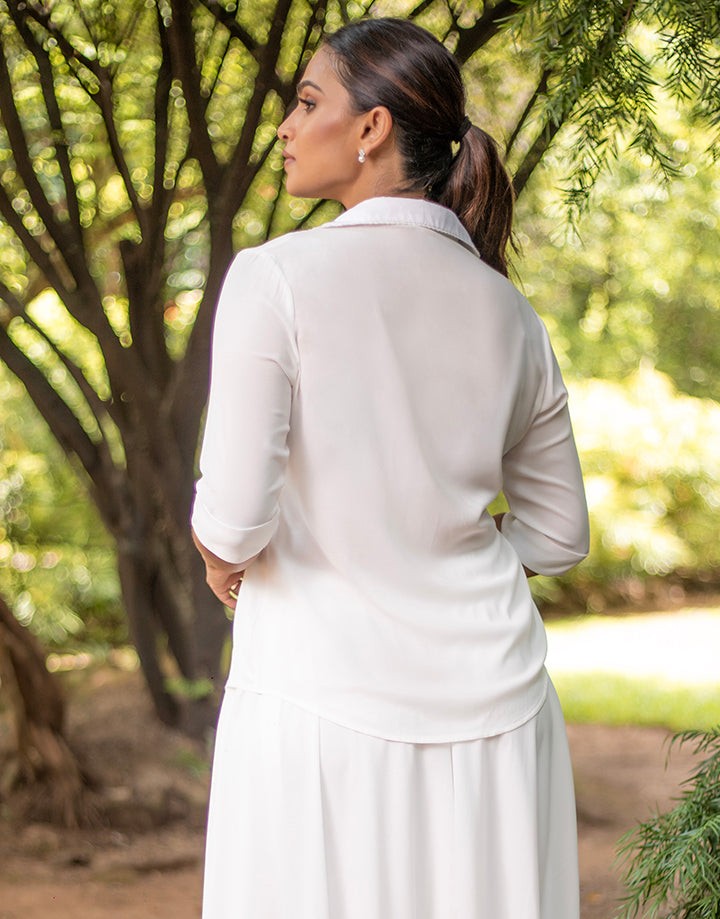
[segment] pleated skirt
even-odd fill
[[[576,821],[573,786],[565,728],[557,696],[552,686],[541,712],[521,727],[495,737],[451,743],[415,744],[380,739],[334,724],[281,699],[235,689],[227,689],[218,724],[212,779],[206,850],[203,919],[579,919]]]

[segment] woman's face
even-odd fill
[[[322,47],[311,60],[297,88],[297,105],[278,128],[278,137],[285,143],[284,152],[287,191],[293,196],[336,200],[349,207],[357,201],[356,187],[362,176],[362,164],[357,161],[367,116],[353,114],[350,96],[335,74],[331,61],[331,52]]]

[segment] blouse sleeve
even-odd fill
[[[545,328],[537,316],[532,314],[539,334],[539,361],[529,362],[537,365],[540,373],[537,395],[530,421],[522,437],[508,449],[503,458],[503,490],[510,510],[501,521],[501,532],[511,542],[524,566],[538,574],[554,576],[563,574],[586,557],[589,550],[589,522],[581,469],[572,429],[567,403],[567,392]]]
[[[209,400],[199,466],[201,475],[197,482],[191,524],[200,542],[221,559],[239,565],[253,558],[268,544],[278,526],[279,496],[283,483],[288,453],[287,441],[293,389],[299,371],[291,292],[274,260],[256,250],[244,250],[235,258],[224,281],[214,322]]]

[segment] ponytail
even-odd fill
[[[471,126],[462,136],[459,149],[450,166],[446,180],[437,196],[430,197],[454,211],[468,232],[484,261],[506,277],[508,273],[507,248],[511,239],[514,202],[513,186],[500,157],[496,143],[490,135],[477,126]]]
[[[506,251],[510,239],[513,208],[513,189],[493,139],[481,129],[471,125],[465,113],[465,90],[458,62],[444,45],[428,32],[410,21],[393,18],[356,20],[325,37],[323,43],[332,53],[332,62],[339,79],[349,94],[354,110],[361,114],[378,105],[386,107],[391,115],[405,169],[406,182],[397,192],[420,194],[453,210],[466,228],[484,261],[504,275],[508,274]],[[452,142],[460,143],[458,153],[453,157]]]

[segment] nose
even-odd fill
[[[283,142],[287,142],[290,138],[292,112],[289,112],[277,129],[277,137]]]
[[[290,102],[283,119],[277,130],[277,135],[280,140],[285,143],[291,139],[293,128],[293,117],[298,109],[297,97]]]

